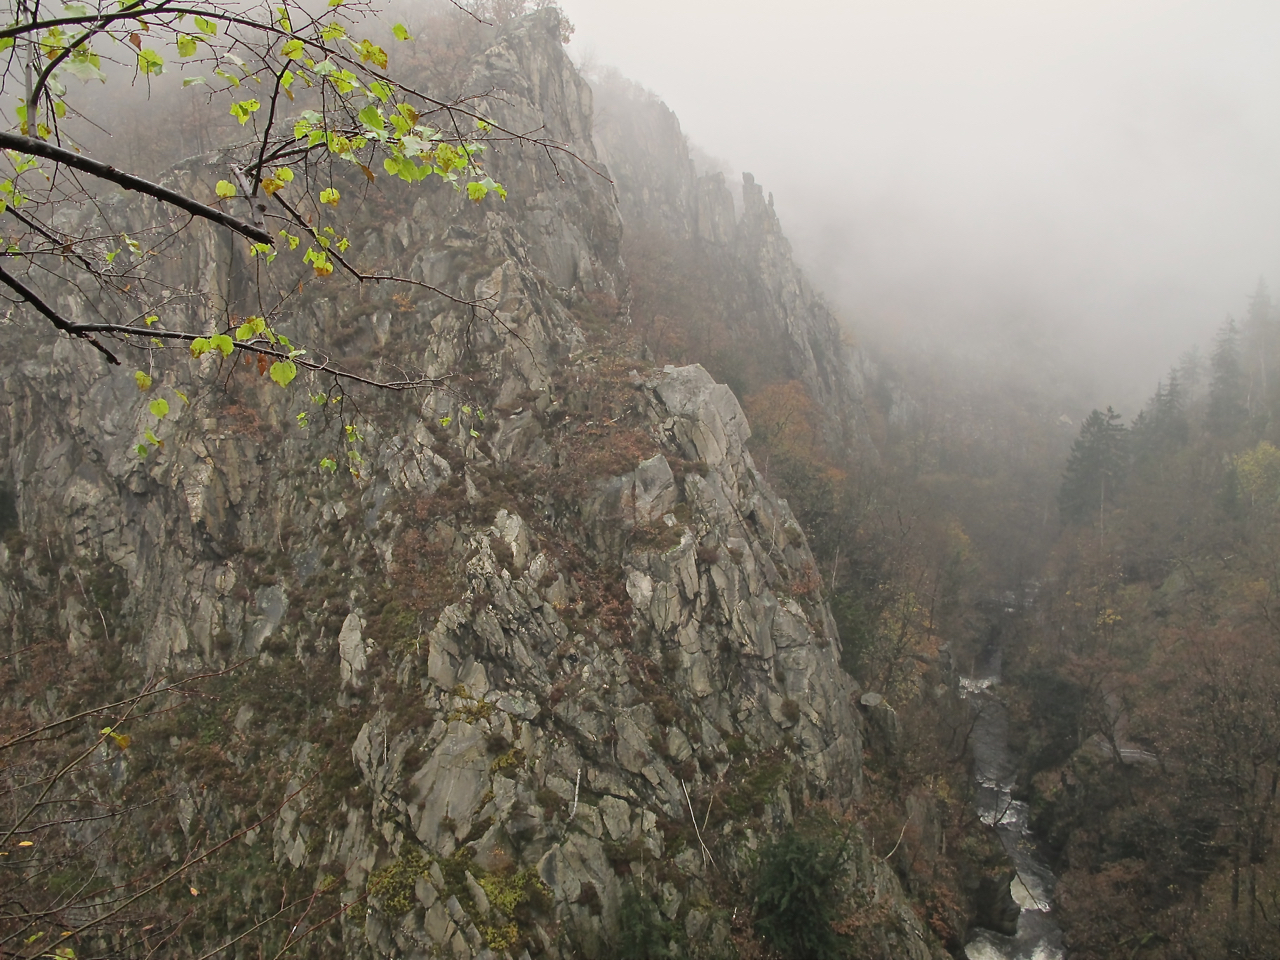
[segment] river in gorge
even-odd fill
[[[1050,910],[1055,879],[1035,838],[1029,831],[1027,805],[1012,798],[1015,769],[1008,745],[1008,714],[997,692],[1001,658],[997,649],[975,670],[976,678],[961,678],[961,693],[979,712],[970,738],[975,760],[975,803],[982,820],[994,826],[1018,873],[1011,884],[1011,892],[1020,909],[1016,935],[1008,936],[982,929],[964,948],[967,960],[1062,960],[1066,957],[1061,932]]]

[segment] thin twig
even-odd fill
[[[898,839],[894,846],[885,857],[882,858],[882,862],[886,862],[891,858],[898,848],[902,841],[907,827],[911,820],[911,816],[909,815],[904,823]]]
[[[682,778],[680,782],[690,811],[692,822],[704,856],[704,867],[708,860],[713,866],[716,865],[713,857],[703,838],[702,833],[698,826],[696,815],[685,783]],[[709,816],[710,807],[708,807],[708,814]]]

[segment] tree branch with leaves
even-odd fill
[[[486,150],[503,140],[569,154],[564,144],[493,124],[470,99],[440,100],[391,70],[391,47],[413,39],[406,26],[381,22],[369,0],[331,0],[325,8],[250,2],[180,3],[175,0],[68,2],[58,8],[17,0],[0,37],[0,124],[0,201],[0,213],[7,215],[0,288],[67,336],[82,340],[117,365],[123,352],[183,344],[194,357],[243,354],[266,358],[272,381],[286,387],[301,369],[390,390],[442,385],[442,378],[411,375],[386,380],[354,372],[290,340],[291,298],[243,314],[233,301],[219,309],[175,310],[173,305],[208,299],[208,291],[164,277],[170,260],[190,255],[184,240],[201,222],[236,244],[260,293],[268,266],[281,256],[300,277],[293,286],[324,282],[336,268],[359,283],[411,285],[497,322],[490,305],[411,276],[360,267],[349,247],[359,201],[347,184],[386,177],[407,184],[446,182],[476,204],[507,194],[482,166]],[[207,161],[220,175],[215,184],[178,167],[162,178],[144,176],[91,155],[97,85],[116,96],[151,97],[160,87],[176,87],[180,76],[181,89],[204,93],[200,113],[244,134]],[[145,211],[129,210],[132,229],[118,229],[119,215],[103,206],[113,188],[143,197]]]

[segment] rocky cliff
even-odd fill
[[[676,218],[704,243],[722,245],[759,281],[741,291],[758,323],[775,324],[794,370],[832,410],[857,406],[857,367],[791,262],[771,208],[748,178],[740,218],[724,185],[681,168],[674,193],[657,201],[625,186],[638,160],[592,136],[592,92],[563,54],[552,10],[511,23],[474,59],[473,87],[492,91],[491,113],[513,129],[547,129],[587,162],[554,168],[512,147],[491,161],[511,200],[478,210],[443,189],[375,194],[356,250],[437,286],[498,304],[492,321],[453,301],[339,283],[309,297],[296,340],[330,345],[370,371],[408,356],[435,375],[454,374],[450,389],[421,394],[370,393],[315,405],[322,382],[283,392],[248,368],[228,369],[213,359],[156,366],[157,390],[180,390],[190,404],[155,428],[162,445],[143,460],[133,448],[151,420],[132,377],[25,321],[5,326],[0,452],[10,511],[0,554],[0,614],[7,622],[4,709],[36,723],[189,675],[206,675],[187,697],[167,692],[127,722],[132,742],[112,756],[109,778],[83,782],[117,812],[89,857],[108,872],[128,861],[169,865],[228,837],[232,844],[187,870],[165,909],[197,917],[171,935],[192,955],[235,936],[229,955],[255,956],[265,938],[278,947],[299,912],[259,929],[285,902],[328,903],[337,917],[309,941],[319,956],[602,957],[615,953],[628,889],[657,902],[666,936],[694,956],[730,956],[748,940],[751,853],[805,809],[846,812],[861,794],[862,739],[855,684],[839,667],[839,642],[802,529],[757,472],[745,444],[751,430],[733,393],[698,366],[653,368],[626,351],[624,230],[646,214]],[[885,956],[925,958],[937,951],[888,869],[854,833],[844,904],[863,937]],[[205,277],[207,310],[235,300],[233,256],[199,233],[186,259],[163,268]],[[175,175],[209,176],[197,161]],[[320,470],[327,456],[352,469]]]
[[[636,250],[657,242],[677,251],[677,259],[706,265],[696,281],[707,288],[706,296],[730,317],[731,336],[751,339],[770,353],[770,379],[799,379],[826,416],[825,433],[836,454],[875,458],[878,454],[866,434],[864,400],[866,373],[871,365],[792,259],[791,250],[773,207],[773,197],[746,172],[736,199],[721,172],[699,172],[675,114],[651,94],[617,75],[606,73],[594,81],[597,105],[594,144],[617,184],[620,214]]]

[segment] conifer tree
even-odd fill
[[[1193,347],[1183,353],[1176,368],[1179,380],[1186,399],[1191,400],[1199,396],[1203,378],[1203,359],[1198,347]]]
[[[1067,524],[1085,523],[1097,511],[1103,511],[1123,480],[1127,463],[1126,438],[1127,432],[1120,415],[1109,406],[1105,412],[1094,409],[1083,422],[1080,435],[1074,444],[1066,467],[1058,498],[1061,519]]]
[[[1135,466],[1141,469],[1151,469],[1186,444],[1189,438],[1189,425],[1186,413],[1186,399],[1177,368],[1172,368],[1169,374],[1167,385],[1163,382],[1159,383],[1155,393],[1135,420],[1130,430],[1132,451]]]
[[[1264,280],[1260,278],[1254,293],[1249,299],[1249,305],[1242,331],[1248,390],[1251,412],[1262,413],[1267,411],[1275,394],[1276,366],[1276,355],[1280,344],[1274,307],[1268,288]]]
[[[1234,320],[1229,318],[1219,331],[1210,363],[1211,376],[1207,414],[1207,424],[1211,431],[1222,436],[1232,435],[1243,426],[1248,417],[1247,399],[1248,395],[1240,354],[1240,335]]]

